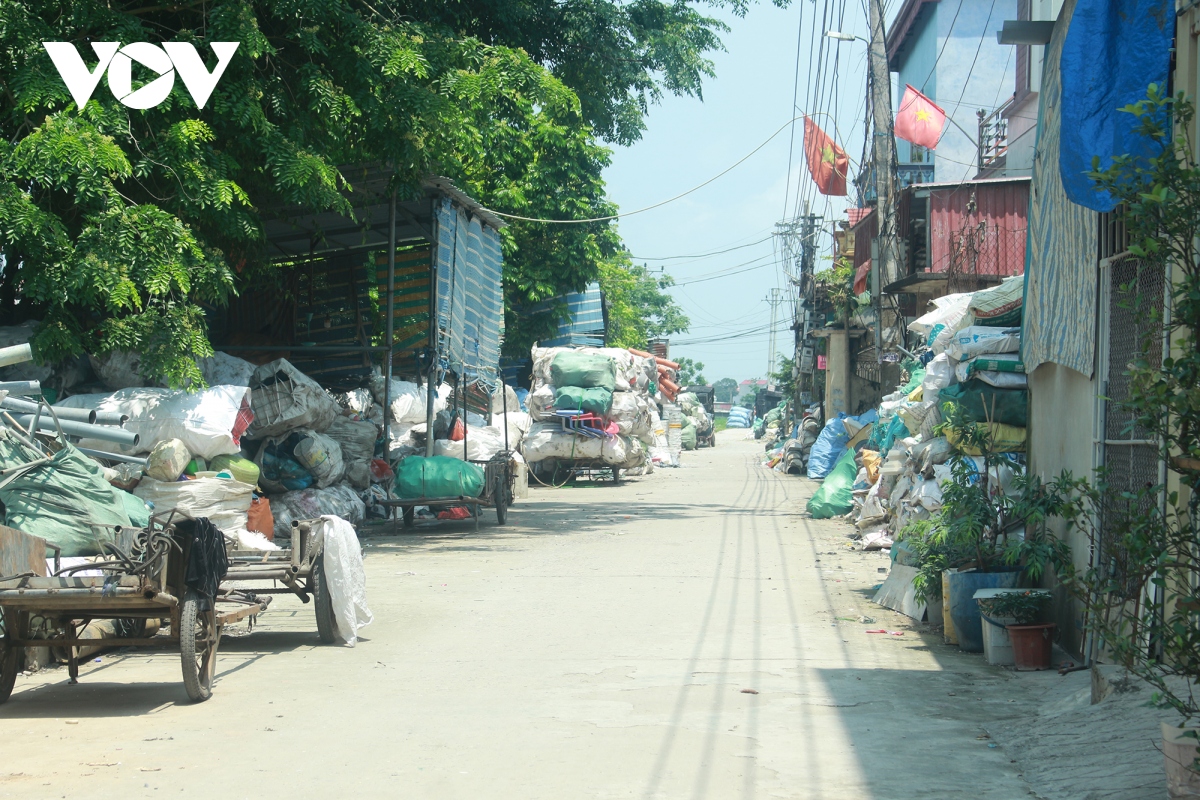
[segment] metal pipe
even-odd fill
[[[78,450],[82,453],[86,455],[104,460],[140,465],[144,468],[148,466],[148,459],[140,457],[120,454],[79,447]]]
[[[180,601],[174,596],[165,592],[156,592],[152,589],[148,589],[142,594],[148,599],[157,602],[172,606],[178,606]]]
[[[96,425],[97,417],[95,410],[72,408],[57,408],[56,412],[60,420],[76,421]],[[41,410],[41,404],[14,397],[7,397],[0,401],[0,407],[25,414],[38,414]]]
[[[4,367],[27,362],[34,360],[30,343],[25,343],[6,347],[0,348],[0,367]]]
[[[68,435],[105,441],[131,446],[137,446],[140,442],[140,434],[109,426],[93,425],[71,421],[61,421],[59,426],[55,426],[54,421],[50,419],[41,419],[38,423],[38,431],[57,433],[60,426],[63,433]],[[33,415],[19,415],[15,418],[21,424],[27,426],[33,422]]]
[[[0,382],[0,391],[4,391],[10,395],[23,395],[27,396],[40,395],[42,391],[39,381],[33,380],[28,381],[14,381]]]
[[[394,349],[395,278],[397,191],[393,182],[389,205],[389,229],[388,272],[386,306],[387,319],[386,324],[384,376],[385,380],[384,389],[383,438],[386,459],[390,454],[390,392],[393,373]]]

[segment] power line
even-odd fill
[[[630,255],[629,258],[633,260],[648,261],[659,261],[685,259],[700,259],[731,252],[760,244],[771,240],[773,236],[768,236],[761,239],[748,243],[706,253],[686,255],[679,255],[663,257],[647,257]]]
[[[798,115],[786,122],[770,136],[745,156],[723,171],[692,188],[675,196],[649,206],[632,211],[598,218],[564,220],[533,218],[501,212],[488,208],[483,209],[487,212],[503,218],[529,222],[556,224],[580,224],[611,221],[638,214],[661,207],[684,197],[712,183],[742,164],[768,144],[798,118],[802,118]]]

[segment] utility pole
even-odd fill
[[[767,371],[768,387],[770,384],[770,373],[775,370],[776,355],[775,351],[776,345],[776,338],[777,312],[778,306],[783,302],[782,291],[778,288],[772,288],[768,297],[764,299],[771,305],[771,321],[769,337],[769,349]]]
[[[869,72],[873,126],[873,159],[876,193],[876,211],[879,222],[877,280],[872,297],[876,310],[876,358],[882,359],[882,340],[883,316],[882,287],[900,279],[896,215],[896,184],[890,72],[888,66],[882,0],[868,0],[870,29]]]

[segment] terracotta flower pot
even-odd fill
[[[1051,669],[1053,641],[1056,625],[1052,623],[1028,625],[1008,625],[1007,629],[1011,639],[1015,666],[1018,671],[1028,671]]]

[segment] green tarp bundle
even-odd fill
[[[579,353],[570,349],[556,354],[551,363],[551,380],[555,387],[603,388],[611,392],[616,390],[616,365],[612,358],[604,355]]]
[[[693,450],[697,449],[697,431],[695,426],[686,416],[684,423],[681,429],[681,442],[684,450]]]
[[[601,415],[607,415],[611,409],[613,400],[613,391],[602,387],[585,388],[571,385],[557,387],[555,395],[555,407],[559,410],[579,410],[591,412]]]
[[[477,465],[454,458],[443,456],[424,457],[420,456],[410,456],[399,462],[394,486],[398,499],[403,500],[426,498],[478,497],[482,492],[484,485],[484,470]]]
[[[46,462],[23,471],[0,488],[0,502],[4,507],[4,524],[43,539],[61,548],[61,556],[70,557],[97,555],[101,553],[100,542],[115,541],[113,527],[144,527],[148,521],[148,513],[142,501],[112,486],[105,480],[100,465],[68,444]],[[42,455],[7,437],[0,437],[0,465],[7,470],[35,461]]]
[[[1028,395],[1024,389],[1001,389],[990,386],[979,379],[972,379],[962,383],[956,384],[940,390],[938,398],[939,406],[947,402],[952,402],[961,406],[964,412],[974,421],[978,423],[986,422],[989,418],[993,422],[1022,428],[1027,427],[1028,413]]]
[[[858,469],[855,460],[856,455],[854,449],[847,449],[838,462],[805,506],[815,519],[826,519],[845,514],[853,508],[852,489]]]

